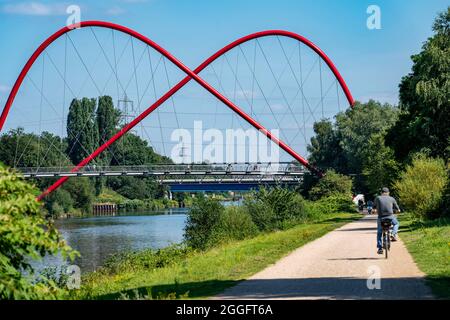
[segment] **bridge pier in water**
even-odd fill
[[[93,215],[98,216],[109,215],[113,215],[117,214],[118,210],[118,208],[117,204],[105,203],[96,203],[98,204],[93,204],[93,211],[92,209]]]

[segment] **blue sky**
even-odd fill
[[[64,24],[66,19],[64,8],[71,3],[81,6],[82,20],[107,20],[128,26],[146,35],[170,51],[187,65],[193,67],[200,63],[204,58],[225,44],[245,34],[266,29],[286,29],[306,36],[318,45],[331,57],[346,80],[355,98],[364,101],[371,97],[382,101],[397,102],[397,86],[402,76],[409,72],[411,65],[409,56],[419,51],[422,43],[431,33],[431,24],[437,12],[444,10],[447,4],[444,0],[413,1],[388,0],[370,0],[262,1],[243,0],[214,1],[147,0],[114,0],[110,1],[77,1],[73,2],[51,1],[0,1],[0,36],[2,47],[0,54],[0,86],[1,102],[5,102],[5,95],[32,51],[49,35]],[[366,28],[367,6],[374,3],[381,8],[382,30],[370,30]]]
[[[3,105],[19,72],[31,54],[47,37],[66,24],[66,8],[73,3],[81,7],[81,20],[103,20],[121,24],[142,33],[162,46],[189,67],[194,68],[214,52],[236,39],[253,32],[271,29],[284,29],[300,34],[314,42],[332,59],[347,83],[355,99],[362,101],[373,99],[394,104],[398,103],[398,85],[402,77],[410,72],[411,64],[410,56],[419,52],[423,43],[432,33],[431,28],[434,18],[449,5],[443,0],[370,0],[281,0],[277,1],[251,0],[203,1],[151,0],[76,1],[72,2],[39,0],[23,1],[0,0],[0,39],[2,46],[0,53],[0,105]],[[140,125],[140,135],[146,139],[161,153],[168,155],[171,146],[168,142],[174,129],[180,127],[191,129],[195,120],[203,120],[205,127],[224,129],[249,126],[227,110],[219,109],[217,100],[194,83],[190,83],[174,96],[177,106],[167,102]],[[48,130],[64,136],[67,100],[61,100],[60,80],[53,70],[54,79],[45,84],[46,94],[57,107],[46,105],[43,99],[26,97],[32,91],[23,90],[25,105],[21,106],[16,97],[15,106],[9,116],[10,128],[20,125],[34,132]],[[276,96],[264,106],[261,96],[254,89],[257,101],[254,118],[269,129],[280,129],[281,138],[301,154],[307,154],[306,145],[313,133],[312,123],[318,119],[304,117],[306,111],[295,108],[295,116],[287,102]],[[241,74],[242,88],[237,88],[229,62],[228,81],[222,89],[214,82],[222,60],[216,62],[214,73],[210,70],[200,75],[248,113],[248,94],[252,78]],[[163,75],[156,85],[155,94],[141,97],[142,91],[131,89],[126,94],[138,92],[132,101],[142,103],[139,112],[157,97],[165,93],[164,69],[160,68],[156,71]],[[366,23],[368,16],[367,7],[375,4],[381,9],[381,30],[369,30]],[[273,87],[273,80],[268,69],[259,68],[258,75],[263,86]],[[62,40],[51,54],[62,71],[64,46]],[[311,75],[311,104],[318,105],[318,78]],[[112,76],[107,66],[93,63],[93,71],[101,78]],[[86,77],[79,63],[72,66],[75,72],[72,80],[79,85]],[[41,62],[37,61],[29,75],[39,85]],[[92,47],[85,45],[79,48],[93,48],[82,53],[93,58],[99,49],[94,42]],[[98,93],[89,82],[82,96],[95,97]],[[237,49],[228,59],[237,65],[244,63]],[[140,65],[139,76],[145,85],[149,74],[148,69]],[[170,77],[181,79],[182,74],[173,67],[169,71]],[[331,107],[325,117],[322,103],[322,117],[330,118],[338,112]],[[117,101],[122,97],[113,87],[108,93]],[[132,65],[124,65],[126,79],[132,70]],[[288,91],[295,100],[299,108],[302,98]],[[176,116],[174,109],[183,114],[182,124]],[[294,83],[293,79],[284,78],[288,86]],[[269,47],[269,53],[275,54],[275,47]],[[258,63],[264,62],[260,53]],[[216,118],[217,111],[224,112]],[[332,82],[324,78],[327,85]],[[29,122],[23,122],[22,115]],[[45,120],[45,126],[40,125]]]

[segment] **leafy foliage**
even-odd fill
[[[444,163],[441,159],[433,159],[420,154],[414,157],[411,165],[407,166],[405,171],[401,174],[399,179],[394,183],[394,187],[399,197],[400,203],[408,209],[420,216],[431,215],[439,208],[448,177]]]
[[[67,147],[67,143],[59,137],[45,131],[39,135],[32,133],[25,133],[24,128],[18,128],[5,133],[0,136],[0,161],[12,167],[38,167],[43,160],[49,166],[64,166],[70,164],[70,160],[64,153]],[[51,145],[54,152],[47,152],[47,151]],[[56,150],[62,150],[59,152]]]
[[[330,120],[322,120],[314,125],[315,136],[311,140],[308,150],[310,153],[309,161],[314,165],[322,169],[332,169],[341,174],[355,174],[354,184],[354,188],[358,193],[363,192],[367,192],[369,188],[364,175],[362,175],[367,163],[367,158],[373,153],[378,152],[377,140],[373,136],[382,134],[396,122],[398,115],[398,109],[388,104],[382,104],[371,99],[369,102],[365,103],[356,102],[353,108],[347,110],[336,115],[336,120],[333,124]],[[372,140],[372,144],[368,143]]]
[[[264,231],[283,229],[295,223],[306,220],[308,218],[308,214],[305,209],[305,202],[301,195],[294,191],[279,187],[269,188],[271,189],[263,188],[254,192],[244,200],[244,206],[249,213],[259,230]]]
[[[385,186],[391,187],[394,181],[398,175],[400,170],[400,164],[396,161],[393,150],[385,145],[385,133],[379,133],[371,136],[368,142],[368,146],[366,154],[363,161],[363,175],[368,192],[372,196],[379,192],[380,187]]]
[[[318,217],[331,214],[338,213],[346,212],[347,213],[356,211],[356,208],[351,199],[351,196],[345,194],[339,193],[334,194],[323,197],[318,200],[314,201],[308,201],[306,209],[311,217]]]
[[[51,223],[42,217],[40,205],[36,199],[37,190],[4,166],[0,166],[0,295],[0,299],[35,299],[52,298],[58,293],[57,287],[50,282],[46,285],[42,283],[33,284],[31,277],[34,272],[29,259],[39,259],[46,254],[54,254],[61,253],[63,257],[69,257],[73,259],[77,253],[67,246]]]
[[[311,200],[316,200],[333,195],[340,194],[351,198],[352,182],[351,178],[347,176],[337,173],[333,170],[329,170],[317,183],[310,191],[309,193]]]
[[[223,205],[219,202],[202,196],[195,200],[191,209],[188,214],[187,223],[186,223],[184,236],[187,244],[191,247],[201,249],[205,249],[209,244],[211,242],[212,232],[215,226],[218,222],[225,209]]]
[[[73,99],[70,105],[67,120],[67,141],[68,139],[67,153],[73,164],[78,164],[98,147],[99,136],[98,125],[96,118],[96,99],[81,98],[81,100]]]
[[[340,143],[337,131],[329,120],[322,120],[314,123],[313,127],[315,134],[311,139],[311,143],[306,147],[310,153],[309,161],[314,165],[323,169],[338,168],[342,168],[345,166],[343,152]]]
[[[336,120],[333,125],[330,120],[322,120],[314,125],[315,136],[311,140],[311,144],[307,147],[310,154],[309,159],[313,165],[323,169],[333,169],[339,173],[348,174],[356,174],[362,172],[362,164],[367,151],[367,143],[372,135],[382,132],[394,124],[397,118],[398,110],[388,104],[383,105],[370,99],[369,103],[362,103],[356,102],[353,108],[347,110],[336,115]]]
[[[120,111],[115,108],[111,96],[102,96],[98,98],[98,106],[96,110],[96,119],[98,130],[98,138],[99,136],[98,146],[102,145],[116,133],[119,125],[120,115]],[[103,152],[100,156],[100,162],[104,164],[109,165],[114,154],[108,149]]]
[[[252,237],[258,234],[259,231],[245,207],[230,206],[225,208],[213,230],[210,241],[210,246],[216,245],[220,243],[225,243],[232,240],[241,240]]]
[[[450,158],[450,127],[448,123],[448,116],[450,112],[450,6],[443,12],[436,18],[433,27],[434,35],[425,42],[420,53],[411,57],[413,62],[412,72],[401,79],[400,87],[400,105],[402,113],[396,124],[391,130],[388,136],[388,142],[394,149],[398,158],[404,160],[411,154],[425,148],[430,149],[430,155],[446,159]]]

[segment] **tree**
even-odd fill
[[[339,173],[348,175],[355,174],[354,187],[359,192],[367,192],[368,190],[364,178],[361,174],[364,169],[364,165],[366,158],[370,153],[377,152],[377,146],[367,144],[373,135],[380,134],[389,129],[395,122],[398,116],[398,109],[388,104],[382,104],[371,99],[369,102],[365,103],[356,102],[353,108],[337,114],[335,123],[325,120],[315,123],[314,128],[316,135],[311,139],[311,143],[308,147],[310,154],[309,160],[314,165],[322,169],[333,169]]]
[[[147,144],[149,143],[138,136],[132,133],[126,133],[121,139],[114,144],[111,149],[114,155],[111,161],[111,165],[142,165],[160,163],[158,164],[167,163],[172,163],[171,159],[167,157],[159,155],[154,151],[152,147]]]
[[[315,135],[311,139],[311,144],[307,146],[307,149],[310,154],[309,161],[314,166],[324,170],[333,168],[337,170],[342,169],[344,165],[343,160],[343,151],[340,145],[336,130],[334,130],[333,125],[330,120],[322,120],[313,124],[313,127]]]
[[[413,63],[412,72],[403,77],[399,86],[400,106],[402,112],[396,124],[390,131],[387,138],[388,144],[393,147],[398,158],[404,160],[411,154],[425,148],[429,149],[431,155],[448,159],[450,155],[450,127],[448,123],[448,116],[450,112],[450,6],[447,10],[438,15],[433,26],[434,35],[425,42],[420,53],[411,57]]]
[[[353,108],[340,113],[336,117],[336,128],[340,146],[343,151],[344,157],[346,160],[346,167],[339,172],[346,174],[358,174],[362,172],[364,159],[368,151],[375,151],[373,150],[368,150],[368,141],[373,134],[381,133],[389,128],[396,122],[398,114],[398,109],[388,104],[382,104],[373,100],[366,103],[356,103]]]
[[[78,164],[98,147],[99,137],[98,127],[96,119],[96,100],[94,99],[82,98],[81,100],[73,99],[70,105],[67,120],[67,138],[68,142],[67,153],[73,164]]]
[[[333,124],[328,120],[323,120],[314,124],[315,136],[311,138],[311,144],[307,147],[310,154],[309,159],[313,165],[323,169],[334,169],[338,172],[345,174],[357,174],[362,172],[362,165],[367,149],[367,142],[373,134],[382,132],[394,124],[397,118],[398,109],[389,105],[371,100],[367,103],[356,102],[353,108],[337,114],[335,123]]]
[[[310,198],[313,200],[317,200],[321,198],[330,196],[338,194],[347,196],[350,200],[352,193],[352,180],[350,177],[337,173],[333,170],[329,170],[316,184],[309,192]]]
[[[394,151],[385,145],[385,133],[379,133],[371,136],[368,142],[368,147],[363,162],[363,175],[369,194],[373,196],[379,192],[380,188],[386,186],[390,187],[399,174],[400,164],[395,160]]]
[[[41,214],[40,204],[36,199],[37,189],[25,182],[11,171],[0,165],[0,282],[0,299],[53,299],[58,292],[58,288],[50,283],[43,283],[33,284],[31,278],[34,274],[34,270],[30,263],[30,259],[39,259],[48,254],[60,254],[64,257],[74,258],[77,253],[67,246],[51,222],[44,219]],[[23,271],[29,274],[28,277]]]
[[[111,160],[111,165],[146,165],[155,164],[172,163],[170,158],[157,154],[147,142],[138,136],[132,133],[127,133],[118,141],[111,148],[114,155]],[[164,191],[164,187],[160,186],[153,178],[120,177],[115,178],[108,178],[107,185],[122,195],[128,198],[146,199],[147,198],[158,198],[163,196]]]
[[[71,196],[73,200],[74,205],[73,206],[80,209],[85,213],[92,213],[92,206],[94,199],[95,193],[94,186],[91,181],[87,178],[76,178],[74,179],[69,179],[62,188],[68,192]]]
[[[99,135],[99,139],[98,144],[99,146],[103,144],[113,136],[117,131],[118,125],[119,127],[120,114],[119,110],[115,108],[111,96],[102,96],[98,98],[98,105],[96,113],[96,117]],[[109,149],[103,152],[100,156],[100,162],[106,165],[110,164],[112,156],[113,156]]]
[[[64,153],[66,146],[66,142],[59,137],[48,132],[43,132],[39,135],[32,133],[25,133],[23,128],[19,128],[8,131],[0,136],[0,161],[11,167],[28,167],[69,165],[70,161]]]

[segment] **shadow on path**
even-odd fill
[[[323,278],[299,279],[252,279],[244,281],[225,281],[217,280],[161,285],[150,287],[141,287],[105,296],[99,296],[98,299],[116,299],[124,296],[131,299],[142,298],[164,299],[168,298],[200,298],[219,294],[214,298],[225,299],[431,299],[432,297],[423,294],[422,290],[417,289],[423,286],[423,278],[394,278],[380,279],[381,289],[369,289],[366,279],[344,277],[340,278]],[[228,288],[223,294],[219,293]],[[375,283],[370,280],[370,284]]]

